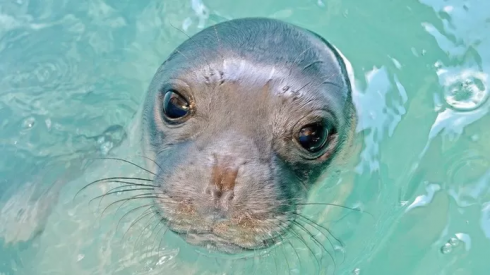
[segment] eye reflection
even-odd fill
[[[326,143],[329,131],[327,127],[322,123],[312,123],[314,124],[309,124],[300,129],[298,136],[298,141],[302,147],[312,153],[318,152],[323,148]]]
[[[177,119],[182,118],[188,115],[190,111],[190,105],[188,101],[174,90],[170,90],[165,93],[163,101],[163,113],[167,118],[172,119]]]

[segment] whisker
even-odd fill
[[[342,248],[342,260],[340,264],[344,263],[345,259],[346,261],[346,256],[344,250],[344,243],[339,239],[327,228],[317,223],[303,215],[297,214],[299,217],[310,222],[310,226],[313,225],[311,226],[317,227],[318,232],[325,236],[325,237],[332,247],[333,248],[335,254],[336,247],[333,244],[331,240],[326,235],[322,233],[318,227],[323,229],[327,231],[327,232],[333,239],[339,243]]]
[[[286,262],[288,269],[288,273],[291,274],[291,269],[288,259],[285,249],[284,245],[281,245],[281,250],[286,261]],[[281,242],[284,242],[284,238],[280,235],[278,236],[281,240]]]
[[[143,170],[155,176],[156,176],[156,174],[145,168],[130,161],[119,158],[111,157],[106,157],[102,158],[95,158],[93,159],[110,160],[115,160],[130,164]]]
[[[277,275],[278,273],[279,275],[279,268],[277,262],[277,257],[272,257],[274,258],[275,267]],[[276,249],[276,254],[275,252],[276,255],[273,256],[275,256],[277,255],[277,250]]]
[[[133,177],[107,177],[109,178],[104,178],[97,180],[91,182],[83,187],[75,194],[74,199],[83,191],[87,188],[97,183],[104,182],[117,182],[117,180],[133,180],[142,181],[153,182],[153,180],[149,179]],[[151,186],[156,187],[158,186],[151,185]],[[128,182],[124,182],[122,183],[126,183]]]
[[[160,168],[160,170],[163,170],[163,168],[154,160],[150,158],[143,155],[140,155],[141,157],[148,160],[152,162]]]
[[[256,252],[254,249],[254,255],[252,265],[252,274],[257,274],[256,270],[256,266],[255,263],[257,259]]]
[[[143,212],[139,217],[132,222],[131,223],[128,228],[123,235],[123,239],[125,239],[127,234],[134,225],[147,216],[152,214],[154,212],[151,209],[151,207],[147,207],[149,208]]]
[[[125,184],[127,185],[123,185],[112,188],[106,192],[102,195],[97,196],[90,200],[91,201],[105,196],[108,195],[120,193],[127,192],[131,191],[154,190],[154,188],[145,186],[137,188],[130,184]],[[127,188],[128,189],[123,189],[123,188]]]
[[[301,259],[296,249],[293,245],[291,241],[289,239],[288,244],[290,245],[294,252],[297,257],[299,266],[301,267]]]
[[[301,265],[301,258],[300,258],[298,253],[296,249],[293,245],[291,241],[292,240],[288,240],[288,243],[291,247],[296,255],[298,260],[298,264]],[[285,233],[287,229],[289,229],[294,230],[288,225],[283,225],[281,224],[277,226],[284,231]],[[279,238],[283,241],[284,241],[284,238],[280,235],[278,235]]]
[[[353,208],[346,206],[330,203],[325,203],[314,202],[310,203],[296,203],[296,205],[310,206],[311,205],[329,206],[332,206],[347,209],[354,211],[360,212],[362,213],[366,213],[370,215],[374,218],[374,216],[370,213],[368,212],[357,208]]]
[[[302,225],[297,221],[293,221],[293,223],[299,227],[312,238],[314,242],[326,252],[332,260],[332,261],[334,264],[334,272],[336,269],[336,264],[335,260],[333,256],[319,240],[305,227]],[[328,241],[328,238],[327,239]]]
[[[135,183],[130,181],[110,180],[112,181],[104,181],[107,182],[118,183],[122,183],[126,185],[127,186],[142,186],[154,188],[160,187],[158,185],[146,184],[139,183]]]
[[[159,219],[157,218],[156,221],[155,225],[154,225],[153,229],[150,230],[150,235],[148,239],[150,239],[150,241],[153,236],[154,238],[155,228],[159,225],[161,225],[161,219]],[[152,218],[153,218],[153,217],[158,217],[158,213],[155,212],[155,214]]]
[[[118,189],[123,188],[127,186],[132,186],[129,184],[132,184],[131,182],[127,182],[128,184],[123,184],[125,185],[118,186],[109,190],[109,191],[104,194],[100,196],[98,196],[94,198],[89,201],[89,206],[92,202],[92,201],[96,199],[102,197],[106,197],[104,196],[108,194],[107,193]],[[98,208],[96,209],[100,209],[100,208],[103,198],[99,200]]]
[[[117,183],[121,183],[125,184],[120,186],[141,186],[155,188],[159,187],[158,185],[148,184],[141,183],[137,183],[129,181],[113,180],[109,180],[111,181],[104,181],[107,182]]]
[[[315,60],[317,61],[314,61],[303,67],[302,71],[305,71],[306,70],[315,64],[319,63],[323,63],[323,61],[319,60]]]
[[[189,58],[180,51],[181,50],[175,49],[175,51],[185,57],[187,60],[188,61],[190,62],[192,60]]]
[[[338,222],[339,222],[346,218],[350,215],[352,215],[350,214],[354,212],[349,212],[345,214],[339,218],[333,221]]]
[[[152,211],[151,214],[153,214],[149,219],[148,223],[146,225],[141,231],[135,243],[136,247],[137,245],[137,243],[139,243],[141,239],[141,238],[145,232],[149,227],[152,223],[153,218],[156,216],[156,213]],[[157,221],[158,223],[158,220]],[[151,235],[150,236],[151,238]]]
[[[158,235],[160,231],[164,228],[165,228],[165,229],[161,237],[157,251],[159,252],[157,253],[160,253],[160,249],[161,249],[162,242],[166,233],[168,229],[168,227],[163,223],[164,219],[162,218],[161,217],[160,222],[162,224],[162,228],[157,233]]]
[[[335,261],[333,257],[328,250],[308,229],[297,221],[292,221],[293,223],[307,233],[314,241],[316,243],[326,252],[328,253],[331,259],[335,262]],[[320,230],[319,232],[321,233]]]
[[[305,53],[313,48],[313,46],[311,46],[307,48],[302,52],[301,52],[291,64],[289,72],[289,76],[291,76],[292,71],[294,67],[294,65],[296,65],[298,61],[299,61],[303,54],[305,54]]]
[[[122,202],[124,203],[120,205],[116,211],[116,212],[126,203],[133,200],[140,199],[155,199],[159,198],[157,195],[153,194],[141,194],[131,197],[122,199],[115,201],[111,203],[103,210],[101,214],[103,215],[107,209],[114,205],[118,203]]]
[[[327,241],[328,241],[332,248],[333,249],[335,249],[335,247],[332,242],[327,235],[315,227],[311,224],[305,221],[302,221],[306,224],[304,225],[308,225],[316,229],[320,234],[324,236]],[[295,221],[299,223],[300,219],[296,220]]]
[[[218,44],[218,53],[220,56],[222,60],[222,64],[224,64],[224,58],[221,52],[222,52],[222,48],[221,41],[219,37],[218,32],[216,26],[217,25],[213,25],[214,30],[215,34]]]
[[[317,263],[318,267],[321,267],[320,263],[311,247],[309,246],[308,245],[304,239],[300,234],[295,231],[293,227],[290,227],[291,232],[296,235],[299,240],[304,244],[313,256],[313,257]]]
[[[339,243],[343,246],[344,246],[343,242],[334,236],[331,231],[327,228],[319,224],[303,215],[298,213],[292,213],[306,220],[312,224],[316,227],[319,227],[327,231],[329,234],[331,236]]]
[[[102,195],[97,196],[93,198],[89,201],[89,204],[95,200],[96,200],[100,198],[102,199],[99,202],[99,206],[100,208],[100,203],[104,197],[105,197],[108,195],[126,192],[135,191],[150,191],[154,189],[152,188],[147,187],[143,188],[135,188],[120,190],[116,190],[116,189],[124,187],[127,187],[125,186],[120,186],[115,188],[114,188],[107,192]]]
[[[137,199],[154,198],[159,198],[153,196],[155,195],[148,193],[145,194],[139,194],[129,198],[126,198],[115,201],[111,203],[107,206],[104,209],[101,213],[99,219],[100,221],[104,215],[105,211],[106,211],[112,206],[118,203],[123,202],[117,209],[115,212],[117,213],[122,206],[129,201]],[[98,210],[100,208],[100,204],[99,206]]]
[[[175,27],[174,25],[169,22],[170,25],[177,30],[185,35],[189,39],[192,37],[188,35],[185,31],[180,29],[180,28]],[[211,71],[211,67],[207,59],[205,57],[205,62],[206,62],[210,71]]]
[[[179,28],[175,27],[171,22],[168,23],[174,28],[188,37],[189,40],[191,37],[189,35]]]
[[[297,92],[299,92],[307,86],[313,83],[313,80],[310,81],[306,83],[306,84],[296,91]]]
[[[157,157],[161,154],[164,153],[170,149],[168,147],[164,147],[164,148],[158,151],[155,155],[155,157]],[[171,146],[175,144],[170,143],[166,143],[165,146]],[[163,168],[162,169],[163,171]]]
[[[147,207],[147,208],[144,212],[148,211],[149,210],[153,207],[153,204],[147,204],[145,205],[136,207],[124,214],[119,220],[116,227],[116,229],[117,231],[119,227],[121,222],[125,217],[134,212],[142,208]]]
[[[281,201],[283,202],[278,205],[283,206],[310,206],[310,205],[314,206],[318,205],[319,206],[328,206],[337,207],[345,209],[362,213],[365,213],[369,215],[373,218],[375,217],[369,212],[358,208],[353,208],[346,206],[330,203],[319,203],[315,202],[311,203],[298,202],[290,201]]]

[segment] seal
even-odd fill
[[[356,114],[351,95],[351,85],[344,60],[338,50],[320,36],[306,29],[278,20],[262,18],[243,18],[220,23],[202,30],[179,45],[157,71],[148,89],[142,112],[143,149],[149,168],[155,175],[153,182],[154,203],[163,223],[172,231],[182,236],[188,243],[230,254],[266,248],[278,242],[288,230],[305,203],[310,189],[325,178],[352,138],[356,122]]]

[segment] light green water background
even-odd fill
[[[490,2],[485,0],[252,0],[242,1],[206,0],[0,0],[0,274],[71,274],[317,274],[329,270],[330,274],[427,274],[490,275],[490,136],[490,121],[488,97],[490,65]],[[366,212],[342,210],[332,219],[320,216],[325,212],[316,208],[309,215],[329,228],[338,241],[321,230],[312,231],[322,244],[305,238],[305,245],[296,242],[294,251],[286,244],[264,256],[247,259],[225,259],[198,252],[159,226],[143,219],[124,235],[131,222],[142,215],[135,213],[116,227],[122,215],[142,202],[135,201],[102,214],[97,200],[88,205],[90,199],[109,190],[112,186],[98,186],[73,199],[76,192],[87,182],[105,176],[138,175],[138,168],[109,161],[87,163],[84,159],[109,155],[135,159],[133,147],[126,145],[133,121],[153,74],[174,47],[201,28],[224,20],[249,16],[263,16],[285,20],[317,32],[338,47],[352,64],[357,88],[355,97],[360,119],[358,131],[363,147],[350,183],[341,182],[336,187],[353,186],[343,205],[359,208]],[[318,187],[315,200],[334,201],[338,191]]]

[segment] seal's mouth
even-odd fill
[[[157,196],[155,201],[161,221],[167,228],[189,244],[198,247],[204,247],[210,250],[214,250],[228,254],[236,254],[251,251],[263,250],[273,246],[280,241],[290,225],[294,208],[290,203],[282,201],[278,198],[271,199],[262,196],[275,196],[276,193],[260,191],[262,192],[247,198],[242,189],[235,192],[236,196],[228,201],[221,198],[212,200],[204,196],[200,197],[190,192],[185,193],[176,188],[162,189],[154,191]],[[174,181],[167,181],[168,185]],[[176,195],[175,190],[180,191]]]
[[[232,254],[261,250],[275,245],[283,232],[271,232],[259,234],[254,230],[245,230],[227,221],[210,224],[203,226],[204,222],[201,220],[195,220],[193,224],[199,224],[202,226],[196,227],[189,223],[186,225],[172,223],[167,221],[166,225],[170,231],[174,233],[190,244],[198,247],[202,247],[212,251],[217,251]]]
[[[203,247],[209,250],[219,251],[232,254],[254,250],[254,249],[243,247],[237,244],[231,242],[211,232],[204,232],[196,233],[198,232],[188,233],[184,233],[173,231],[191,245]]]
[[[229,254],[233,254],[251,252],[270,247],[276,244],[276,238],[265,239],[261,241],[262,245],[258,246],[248,247],[241,244],[236,243],[222,237],[216,234],[211,231],[195,232],[180,232],[169,229],[188,243],[197,247],[202,247],[212,251],[216,251]]]

